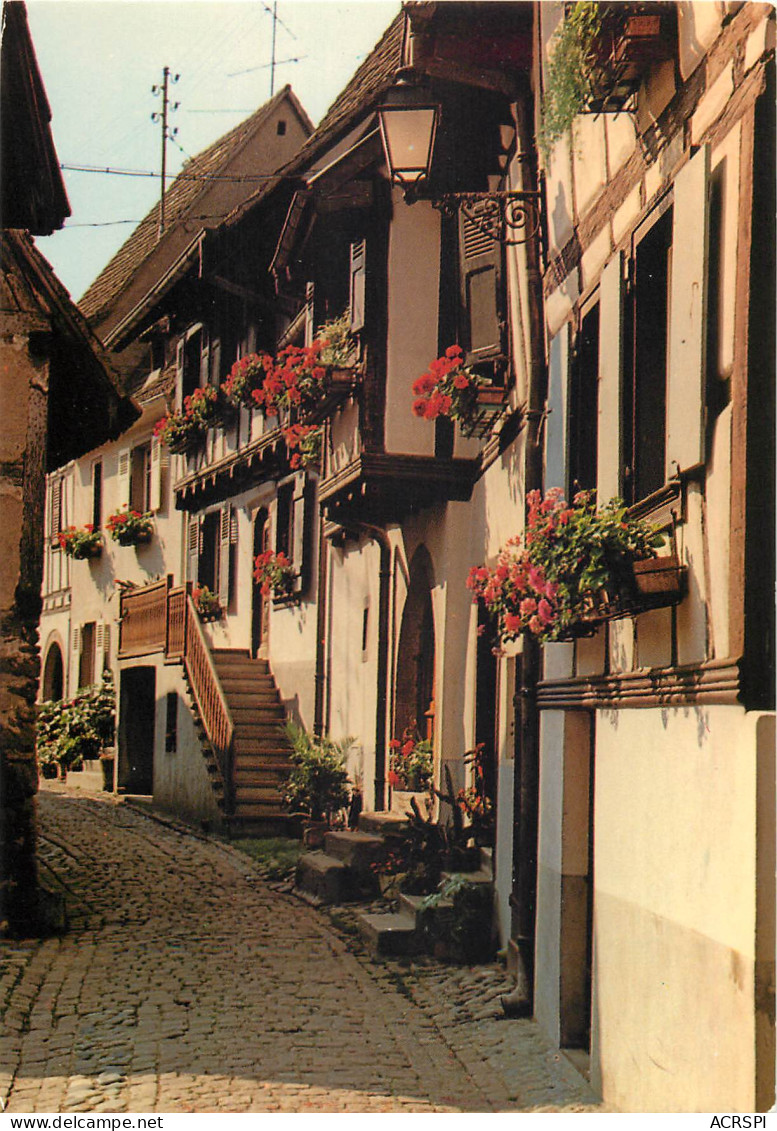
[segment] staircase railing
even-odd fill
[[[197,705],[202,722],[218,763],[227,789],[231,792],[232,774],[232,745],[234,725],[230,710],[198,615],[190,594],[186,592],[186,604],[184,664]],[[231,808],[231,796],[227,799]]]
[[[125,658],[163,651],[167,660],[183,663],[202,723],[224,781],[228,811],[232,809],[232,751],[234,724],[203,628],[191,597],[191,585],[172,587],[172,577],[142,588],[122,592],[120,600],[119,658]]]

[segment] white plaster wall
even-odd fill
[[[349,735],[356,740],[347,764],[353,781],[361,778],[365,808],[372,809],[374,798],[376,711],[377,707],[377,669],[380,549],[375,542],[363,538],[360,542],[348,542],[344,548],[330,547],[330,582],[328,608],[327,667],[329,686],[329,733],[337,740]],[[368,608],[367,650],[362,650],[363,613]]]
[[[685,0],[678,4],[678,32],[680,71],[684,81],[695,70],[720,32],[721,21],[726,11],[726,4],[720,0]]]
[[[155,806],[196,821],[219,821],[221,814],[210,781],[190,706],[190,701],[181,665],[166,665],[159,659],[152,664],[156,670],[156,699],[153,785]],[[178,697],[177,728],[177,748],[171,752],[165,751],[167,692],[175,692]]]
[[[755,737],[757,718],[734,706],[597,712],[595,811],[595,949],[593,1081],[608,1102],[625,1111],[752,1111],[753,1107],[754,1037],[753,971],[755,930],[755,833],[757,752]],[[544,807],[552,803],[557,786],[546,779]],[[775,799],[768,800],[772,823]]]
[[[496,918],[500,948],[505,948],[511,936],[511,910],[509,901],[512,890],[513,854],[513,826],[515,771],[515,717],[514,698],[516,691],[516,657],[502,657],[499,667],[499,736],[495,857],[495,888]]]
[[[429,422],[412,415],[412,385],[438,355],[438,315],[440,248],[440,216],[428,202],[418,202],[411,206],[405,204],[401,190],[395,187],[393,197],[394,209],[390,232],[388,260],[388,332],[386,402],[392,408],[386,413],[385,441],[386,451],[419,454],[434,454],[434,426]]]

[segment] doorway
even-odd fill
[[[433,739],[435,720],[434,696],[435,650],[434,622],[431,594],[433,579],[431,558],[425,547],[421,545],[411,561],[409,585],[402,617],[397,656],[394,737],[399,738],[407,731],[423,739]]]
[[[498,662],[494,651],[498,642],[492,617],[480,602],[478,608],[478,630],[476,660],[475,735],[475,744],[483,746],[482,762],[485,794],[492,806],[492,812],[496,813],[497,795],[498,703]]]
[[[118,787],[121,792],[148,795],[153,793],[154,748],[156,701],[155,687],[157,674],[153,667],[126,668],[120,675],[120,703],[118,737]]]
[[[262,593],[260,585],[254,583],[252,595],[252,638],[251,649],[253,657],[261,656],[266,657],[268,648],[269,616],[270,598]],[[268,511],[264,508],[260,508],[254,520],[253,553],[254,559],[260,554],[269,549],[269,518]]]
[[[64,688],[64,670],[62,654],[59,644],[55,642],[50,647],[46,657],[42,682],[42,700],[47,701],[57,701],[62,699]]]

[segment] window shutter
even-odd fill
[[[184,359],[185,345],[183,338],[178,341],[176,348],[176,398],[178,407],[182,408],[183,394]]]
[[[677,467],[686,469],[704,461],[705,419],[705,352],[706,340],[709,185],[710,146],[704,146],[678,174],[674,184],[673,251],[671,263],[669,353],[667,396],[666,478],[676,474]]]
[[[602,503],[620,494],[621,437],[622,364],[623,350],[623,267],[622,254],[618,252],[602,271],[600,290],[599,403],[597,476],[598,498]]]
[[[99,668],[98,675],[105,671],[110,669],[110,639],[111,635],[109,622],[102,622],[102,656],[98,658]]]
[[[466,350],[466,362],[471,363],[494,359],[502,355],[504,324],[502,309],[502,249],[500,244],[479,228],[476,219],[484,216],[487,203],[472,205],[472,217],[459,212],[460,283],[462,312],[462,345]]]
[[[291,561],[298,578],[296,588],[299,593],[305,593],[310,586],[312,559],[312,533],[314,524],[315,494],[315,483],[311,480],[303,470],[295,475],[293,487],[293,528]]]
[[[105,635],[105,623],[102,621],[97,621],[95,628],[94,682],[98,682],[104,667]]]
[[[225,611],[228,607],[231,595],[231,557],[232,535],[232,509],[230,503],[224,503],[221,509],[220,518],[219,545],[218,587],[219,604]]]
[[[350,328],[353,333],[364,328],[365,318],[366,272],[366,240],[361,240],[350,244]]]
[[[203,326],[200,333],[200,366],[199,383],[200,387],[207,386],[210,382],[210,343],[207,328]]]
[[[80,685],[80,673],[81,653],[82,645],[81,630],[79,626],[73,626],[72,631],[72,656],[71,671],[75,673],[75,687],[71,688],[71,692],[77,690]]]
[[[310,346],[315,337],[315,286],[313,282],[306,283],[305,312],[305,345]]]
[[[189,517],[187,531],[187,579],[195,584],[197,583],[198,577],[200,546],[200,521],[198,516],[190,515]]]
[[[118,458],[118,506],[129,505],[130,499],[131,473],[131,448],[126,448],[119,451]]]
[[[169,456],[167,447],[161,443],[158,437],[152,436],[150,447],[150,472],[149,509],[154,512],[159,511],[163,507],[164,471],[169,464]]]
[[[219,386],[221,378],[221,341],[219,337],[212,340],[210,347],[210,383],[217,387]]]
[[[50,538],[55,538],[62,527],[61,521],[62,513],[62,478],[56,478],[51,481],[50,490],[49,532]]]

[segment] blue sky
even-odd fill
[[[53,115],[53,136],[61,163],[155,172],[154,178],[64,171],[72,212],[64,230],[36,242],[74,298],[78,299],[158,198],[161,134],[150,115],[160,107],[150,88],[160,83],[164,65],[181,76],[169,93],[181,105],[169,120],[180,132],[168,146],[168,172],[178,172],[188,155],[196,154],[247,116],[269,98],[273,0],[27,0],[29,23]],[[316,124],[399,10],[399,2],[380,0],[279,0],[275,90],[288,81]]]

